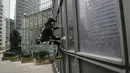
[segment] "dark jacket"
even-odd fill
[[[54,36],[53,31],[59,28],[57,27],[53,27],[53,25],[49,22],[48,21],[45,25],[45,27],[42,32],[41,41],[42,42],[46,41],[50,41],[51,39],[56,40],[60,40],[60,38],[56,38],[58,37]]]

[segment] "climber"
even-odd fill
[[[56,58],[61,58],[64,56],[60,56],[59,53],[62,53],[61,47],[61,43],[59,42],[61,39],[61,38],[54,36],[53,32],[55,31],[53,30],[56,30],[60,28],[61,27],[54,27],[55,22],[58,22],[56,20],[52,18],[48,18],[48,21],[46,22],[44,26],[45,26],[42,31],[41,37],[41,41],[42,43],[45,42],[49,41],[49,44],[53,43],[53,44],[58,46],[57,53],[56,54]]]

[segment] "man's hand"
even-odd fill
[[[60,39],[62,40],[66,40],[66,36],[65,36]]]
[[[62,39],[58,37],[57,39],[56,37],[56,40],[60,40]]]
[[[60,26],[56,27],[53,27],[54,30],[56,30],[62,27]]]

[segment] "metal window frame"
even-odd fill
[[[129,40],[130,40],[130,33],[129,32],[130,30],[129,29],[130,28],[129,22],[130,23],[129,19],[130,20],[130,14],[129,13],[130,13],[130,10],[129,10],[130,8],[128,7],[129,5],[130,0],[122,0],[123,11],[124,10],[124,20],[125,20],[124,22],[125,22],[125,28],[126,28],[126,37],[128,37],[126,38],[127,39],[127,46],[128,46],[128,60],[129,60],[129,68],[130,68],[130,41]],[[130,71],[130,70],[129,70]],[[130,72],[129,73],[130,73]]]
[[[104,64],[99,62],[94,61],[89,59],[78,56],[77,57],[78,59],[88,62],[101,67],[114,71],[120,73],[125,73],[127,72],[123,69],[117,68],[113,66]]]
[[[69,56],[75,57],[77,62],[76,63],[78,62],[78,65],[79,67],[76,66],[76,70],[77,68],[76,73],[81,73],[80,72],[80,68],[81,68],[79,63],[79,59],[84,61],[87,62],[91,63],[98,66],[111,70],[117,72],[122,73],[126,73],[126,70],[121,68],[119,68],[106,64],[99,62],[86,58],[85,58],[81,56],[76,55],[69,52],[65,52],[65,54],[67,54]],[[77,71],[78,71],[79,72],[77,72]]]

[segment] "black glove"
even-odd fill
[[[58,37],[57,39],[56,37],[56,40],[60,40],[62,39]]]
[[[53,27],[53,30],[56,30],[60,28],[61,27]]]

